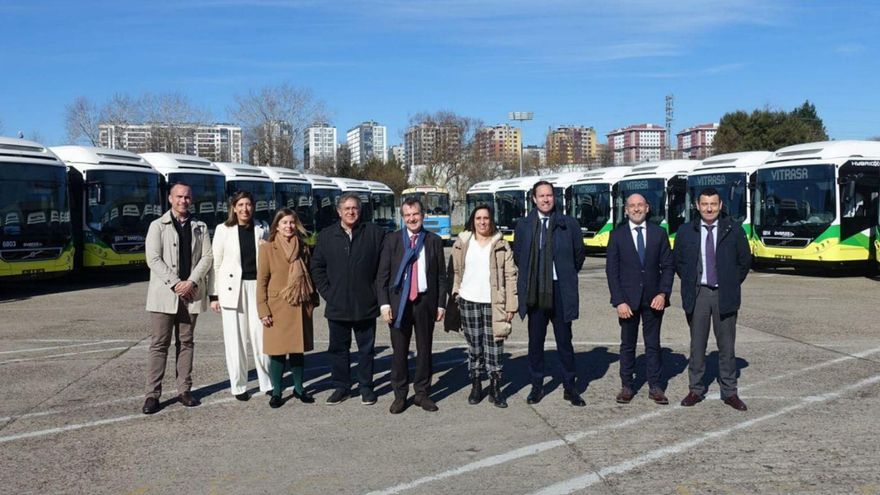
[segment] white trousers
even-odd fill
[[[263,354],[263,327],[258,315],[256,304],[256,280],[243,280],[237,309],[221,308],[221,313],[226,359],[230,383],[231,394],[236,395],[245,393],[247,389],[248,373],[247,345],[250,341],[261,393],[272,390],[272,385],[268,374],[269,357]]]

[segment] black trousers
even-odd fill
[[[528,334],[529,338],[528,353],[529,369],[533,385],[539,386],[543,383],[544,373],[544,345],[548,323],[552,322],[556,345],[562,367],[562,382],[565,389],[570,390],[574,388],[576,373],[572,340],[572,322],[566,322],[563,317],[564,313],[558,281],[553,281],[553,309],[549,310],[533,308],[528,308]]]
[[[331,369],[331,382],[335,388],[348,390],[351,386],[350,363],[350,351],[353,332],[359,353],[356,375],[361,391],[373,389],[374,360],[375,350],[376,318],[371,318],[366,320],[348,321],[328,319],[329,335],[328,355]]]
[[[641,319],[645,349],[647,381],[651,389],[662,388],[661,379],[662,366],[660,340],[660,332],[664,311],[657,311],[652,309],[649,302],[644,302],[637,308],[631,308],[634,315],[626,319],[619,319],[621,331],[620,358],[620,372],[621,382],[624,387],[631,387],[635,370],[636,348],[639,330],[639,323]]]
[[[413,333],[415,333],[416,353],[416,366],[413,384],[415,395],[425,397],[430,396],[430,387],[432,372],[432,349],[433,333],[436,314],[436,308],[426,303],[421,296],[415,300],[406,304],[401,322],[400,328],[390,327],[390,334],[393,351],[390,380],[396,398],[406,398],[408,391],[409,375],[408,358],[410,343]]]

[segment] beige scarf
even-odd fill
[[[300,305],[313,302],[314,287],[306,265],[307,248],[303,246],[299,237],[295,235],[288,241],[282,235],[278,235],[274,241],[282,248],[289,267],[287,286],[279,292],[279,296],[294,307]]]

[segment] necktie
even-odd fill
[[[634,229],[637,231],[636,245],[639,258],[642,265],[644,267],[645,259],[645,245],[643,233],[644,226],[639,226]]]
[[[541,217],[542,224],[540,234],[540,246],[542,249],[545,245],[547,230],[547,223],[548,219],[547,217],[543,217],[542,219]]]
[[[707,230],[705,249],[706,269],[706,275],[707,285],[711,287],[717,287],[717,281],[716,256],[714,237],[713,233],[714,225],[703,225]]]
[[[414,262],[413,262],[411,270],[410,284],[410,288],[408,298],[410,301],[414,301],[418,295],[418,256]],[[417,241],[419,235],[415,234],[411,236],[411,248],[415,249]]]

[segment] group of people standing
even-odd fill
[[[498,408],[508,407],[502,391],[503,347],[516,314],[528,319],[529,405],[544,399],[544,341],[551,322],[562,367],[563,399],[575,407],[586,405],[577,388],[571,323],[579,317],[578,275],[586,256],[579,223],[556,210],[552,184],[540,180],[532,189],[533,210],[516,225],[514,246],[501,238],[490,205],[476,206],[454,245],[447,265],[441,238],[423,227],[424,213],[420,200],[406,197],[401,206],[404,229],[389,234],[372,223],[360,222],[361,200],[356,194],[343,194],[336,203],[340,221],[319,232],[314,249],[305,243],[305,231],[294,210],[280,208],[270,226],[254,220],[254,198],[247,192],[237,192],[230,200],[229,219],[217,227],[212,245],[206,224],[190,215],[191,188],[183,183],[172,186],[169,196],[171,209],[150,225],[146,241],[147,262],[151,273],[146,307],[150,314],[150,345],[144,414],[157,413],[170,342],[175,339],[178,400],[188,408],[200,404],[192,394],[193,332],[198,315],[209,307],[221,314],[231,394],[240,401],[249,401],[247,347],[250,343],[260,391],[270,396],[269,407],[282,407],[283,374],[289,364],[293,383],[292,398],[308,404],[315,400],[304,388],[304,354],[314,349],[313,312],[323,298],[329,333],[328,357],[333,390],[326,403],[336,405],[351,397],[350,353],[353,335],[359,351],[356,376],[361,404],[376,404],[373,376],[377,317],[388,323],[392,348],[390,382],[394,397],[389,411],[396,415],[407,409],[410,381],[414,391],[413,404],[429,412],[439,410],[431,395],[433,330],[436,322],[444,320],[448,304],[456,318],[446,318],[446,329],[461,330],[468,344],[469,404],[477,404],[486,398]],[[690,392],[681,405],[691,406],[703,399],[706,344],[711,321],[719,345],[722,398],[735,409],[747,409],[736,393],[735,328],[740,286],[749,268],[749,251],[742,228],[718,217],[722,202],[716,190],[706,189],[696,202],[702,219],[679,231],[674,253],[663,229],[645,222],[649,206],[638,193],[626,198],[627,221],[611,233],[606,267],[612,305],[616,307],[621,327],[620,391],[617,402],[632,401],[635,352],[639,320],[643,325],[650,399],[665,405],[659,335],[663,312],[669,303],[674,271],[682,278],[682,299],[691,330]],[[408,360],[412,336],[416,346],[415,371],[411,381]]]

